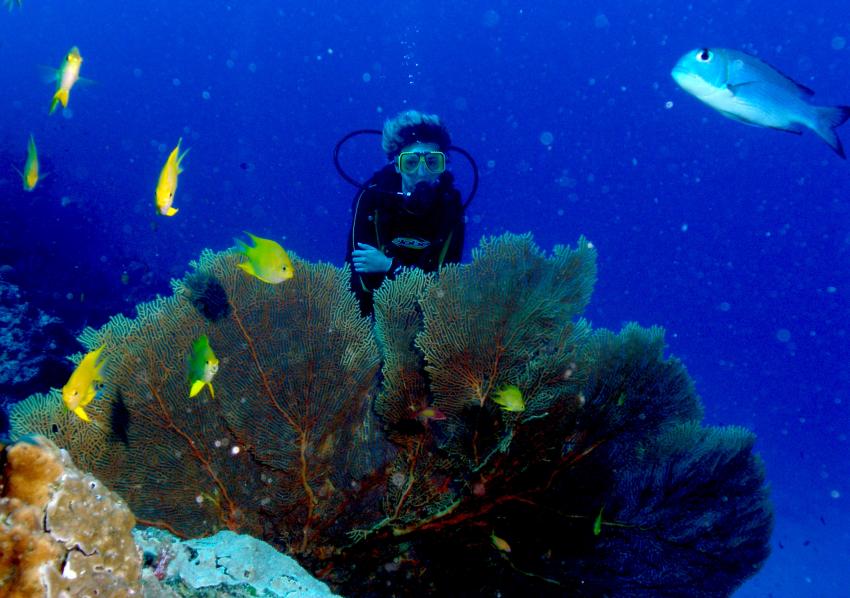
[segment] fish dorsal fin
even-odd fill
[[[728,67],[727,80],[730,85],[735,86],[743,84],[749,81],[759,80],[777,86],[792,89],[802,96],[808,97],[813,96],[815,92],[811,89],[797,82],[760,58],[744,52],[734,51]]]

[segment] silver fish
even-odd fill
[[[810,129],[825,141],[841,158],[846,158],[842,143],[834,130],[850,117],[850,106],[817,106],[808,102],[815,92],[794,81],[757,57],[735,50],[719,48],[701,48],[689,52],[680,58],[671,73],[677,84],[690,94],[727,117],[753,126],[766,127],[799,134],[805,129]]]

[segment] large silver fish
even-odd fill
[[[850,106],[817,106],[808,102],[814,94],[812,90],[794,81],[758,58],[740,51],[720,48],[700,48],[687,53],[677,63],[671,73],[675,81],[687,92],[729,118],[755,126],[767,127],[799,134],[807,128],[816,133],[842,158],[846,158],[842,144],[834,130],[850,117]]]

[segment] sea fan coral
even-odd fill
[[[115,318],[99,331],[87,330],[82,339],[88,347],[107,345],[106,384],[91,409],[93,426],[67,415],[56,392],[21,403],[11,414],[14,432],[37,431],[52,436],[125,497],[141,519],[186,535],[206,534],[224,528],[251,533],[278,544],[347,595],[370,595],[392,586],[398,595],[428,592],[447,595],[474,593],[631,596],[649,592],[672,595],[686,587],[703,596],[729,593],[766,559],[771,517],[760,460],[752,454],[752,437],[741,430],[701,428],[702,406],[680,362],[665,356],[662,330],[628,325],[618,334],[594,329],[580,317],[595,281],[595,251],[586,240],[544,255],[528,236],[506,235],[484,241],[469,264],[445,266],[437,275],[406,270],[375,293],[375,323],[360,317],[345,269],[295,260],[296,278],[279,285],[266,285],[239,272],[234,254],[204,252],[188,282],[175,282],[175,296],[139,306],[137,319]],[[222,364],[215,380],[216,396],[189,399],[184,360],[193,340],[206,333]],[[199,279],[229,304],[217,320],[196,310]],[[521,406],[508,412],[492,400],[506,386],[521,394]]]

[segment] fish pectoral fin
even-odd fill
[[[211,396],[211,398],[215,399],[215,395],[212,383],[208,381],[207,385],[209,388]]]
[[[202,380],[195,380],[192,384],[190,391],[190,398],[195,397],[202,390],[206,383]]]
[[[180,174],[184,172],[183,168],[182,167],[182,161],[189,152],[191,148],[188,148],[178,155],[177,160],[177,173]]]
[[[40,77],[42,81],[46,84],[54,83],[60,79],[60,70],[55,68],[47,66],[41,65],[38,68],[40,73]]]
[[[88,422],[91,421],[89,417],[82,407],[81,406],[76,408],[73,411],[78,417],[84,421]]]
[[[758,81],[745,81],[747,82],[735,83],[737,84],[727,83],[726,87],[734,96],[740,88],[755,84]]]

